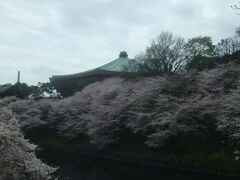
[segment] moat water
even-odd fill
[[[226,180],[239,179],[237,178],[223,177],[219,176],[202,174],[200,173],[186,172],[177,171],[173,169],[169,169],[156,167],[148,167],[141,165],[137,165],[121,162],[106,160],[101,159],[82,155],[75,155],[68,153],[52,151],[53,150],[43,150],[38,153],[39,157],[46,162],[51,165],[60,167],[56,174],[63,180]]]

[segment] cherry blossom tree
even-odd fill
[[[160,148],[166,144],[170,138],[176,137],[182,133],[196,133],[205,136],[206,132],[217,132],[226,133],[230,140],[239,145],[238,139],[232,139],[231,128],[238,132],[239,128],[237,121],[238,118],[237,113],[240,107],[236,103],[238,102],[239,90],[240,66],[237,60],[227,64],[222,64],[211,70],[199,72],[188,72],[180,74],[149,77],[140,77],[131,79],[115,78],[108,79],[88,85],[81,91],[75,94],[74,96],[59,100],[55,100],[43,99],[38,101],[32,100],[25,100],[9,99],[2,100],[2,106],[7,106],[13,111],[21,129],[25,130],[35,128],[42,126],[49,126],[55,129],[60,135],[75,138],[80,134],[84,134],[88,136],[91,143],[100,149],[105,147],[106,145],[118,142],[120,137],[119,135],[122,130],[129,129],[134,133],[141,133],[146,139],[146,145],[151,147]]]
[[[34,180],[51,179],[51,174],[57,169],[44,164],[41,160],[37,159],[34,152],[36,148],[36,145],[31,144],[25,139],[23,134],[22,134],[18,125],[18,121],[14,117],[12,112],[6,108],[1,108],[0,111],[0,152],[1,156],[0,161],[0,179],[9,179],[13,180],[24,179]]]

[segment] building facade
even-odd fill
[[[64,96],[69,96],[76,92],[76,91],[80,91],[83,87],[91,83],[98,81],[104,80],[104,79],[116,76],[125,77],[130,77],[136,75],[135,61],[131,59],[128,58],[128,56],[127,52],[123,51],[121,52],[120,53],[119,58],[111,62],[97,68],[87,71],[79,73],[66,75],[54,75],[50,77],[50,81],[54,86],[57,90],[59,92]]]

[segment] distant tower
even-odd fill
[[[20,71],[18,71],[17,82],[18,83],[20,83]]]

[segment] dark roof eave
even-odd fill
[[[109,71],[97,69],[92,70],[81,73],[72,74],[66,75],[54,75],[51,77],[50,78],[51,82],[53,80],[63,80],[79,78],[84,77],[98,75],[114,75],[112,76],[117,75],[115,76],[120,75],[118,76],[127,75],[132,75],[137,73],[135,72],[125,72],[113,71]]]

